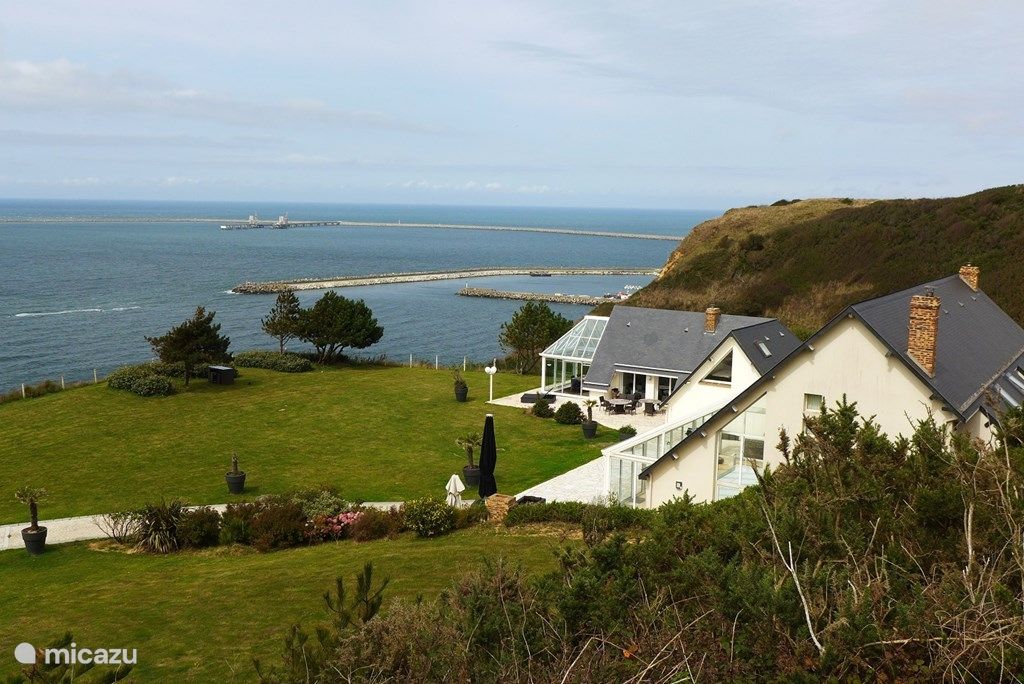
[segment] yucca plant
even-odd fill
[[[154,504],[148,504],[139,511],[138,530],[138,547],[152,553],[169,553],[179,549],[178,527],[182,520],[186,511],[186,505],[180,501],[162,502]]]

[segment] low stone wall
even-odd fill
[[[597,296],[510,291],[504,291],[486,288],[467,287],[460,290],[457,294],[464,296],[526,301],[537,301],[592,306],[608,302],[618,302],[623,300],[616,298],[597,297]]]

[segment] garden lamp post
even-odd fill
[[[489,394],[490,398],[489,401],[493,401],[493,382],[494,376],[497,371],[496,363],[496,359],[492,360],[492,365],[486,367],[485,370],[489,377]]]

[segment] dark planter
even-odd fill
[[[480,468],[477,466],[467,466],[469,465],[463,467],[463,478],[467,487],[478,487],[480,480]]]
[[[468,398],[468,386],[464,385],[458,385],[454,387],[455,396],[456,400],[460,402],[466,402]]]
[[[597,429],[597,423],[593,421],[584,421],[582,424],[582,429],[584,437],[588,439],[592,439],[596,437]]]
[[[237,474],[229,472],[224,476],[227,483],[230,494],[242,494],[244,491],[246,474],[243,470],[237,473]]]
[[[29,528],[22,529],[22,535],[26,550],[31,555],[41,555],[45,550],[45,545],[47,534],[47,527],[39,527],[35,529]]]

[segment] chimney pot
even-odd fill
[[[716,307],[710,307],[706,309],[705,316],[705,327],[704,329],[705,333],[715,333],[721,314],[720,308]]]
[[[977,291],[979,286],[980,268],[972,265],[968,263],[959,269],[959,274],[962,280],[971,287],[972,290]]]
[[[913,295],[910,300],[910,307],[908,333],[908,355],[915,360],[928,375],[933,377],[935,373],[938,325],[941,302],[932,290],[928,290],[924,295]]]

